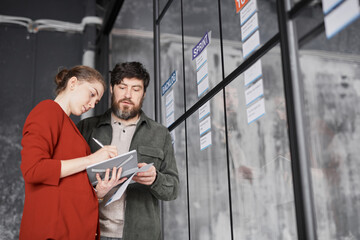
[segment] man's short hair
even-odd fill
[[[148,72],[140,62],[125,62],[120,64],[116,64],[112,71],[111,72],[111,87],[114,87],[114,85],[120,84],[124,78],[136,78],[143,81],[144,87],[144,92],[146,92],[146,90],[149,84],[150,78],[149,74]]]

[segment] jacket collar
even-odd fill
[[[97,127],[100,127],[102,125],[111,125],[111,109],[108,109],[104,114],[100,116],[100,119],[97,125]],[[140,116],[140,118],[137,124],[137,127],[144,123],[149,127],[150,127],[149,119],[143,111],[141,111]]]

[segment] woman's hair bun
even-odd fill
[[[65,69],[63,69],[57,74],[55,78],[55,82],[57,86],[61,86],[65,83],[63,82],[65,78],[65,77],[69,71],[69,69],[68,71],[65,67]]]

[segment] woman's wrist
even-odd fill
[[[106,193],[105,194],[102,192],[97,190],[96,187],[94,189],[97,195],[98,200],[99,199],[103,199],[105,197]]]
[[[87,168],[88,166],[93,164],[93,162],[91,156],[92,155],[87,155],[89,156],[84,157],[84,161]]]

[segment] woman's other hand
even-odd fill
[[[117,171],[115,166],[112,170],[112,175],[110,179],[109,175],[110,177],[110,169],[107,169],[105,175],[106,176],[102,179],[101,179],[99,174],[96,174],[96,176],[98,183],[95,188],[96,189],[98,198],[102,198],[114,187],[124,182],[127,178],[125,177],[120,179],[121,176],[122,168],[119,168]]]

